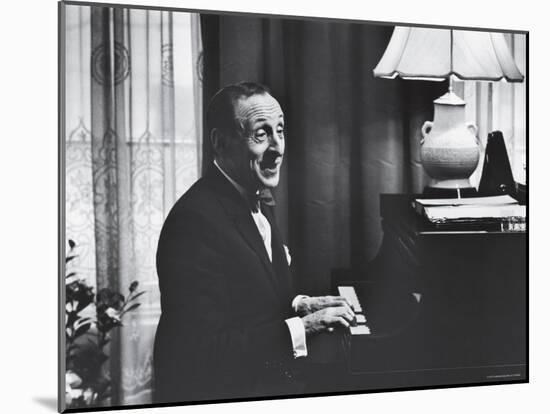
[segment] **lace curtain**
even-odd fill
[[[126,314],[121,327],[111,342],[109,369],[113,387],[111,405],[151,402],[153,341],[160,312],[160,304],[155,265],[157,239],[165,217],[174,202],[198,178],[201,165],[202,104],[201,67],[202,56],[198,14],[70,5],[66,7],[66,92],[65,133],[66,238],[76,241],[78,257],[71,268],[97,290],[107,287],[127,294],[130,283],[137,281],[146,294],[140,297],[141,306],[134,312]]]

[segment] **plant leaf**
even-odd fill
[[[73,249],[74,248],[76,244],[72,239],[68,239],[68,243],[71,249]]]
[[[91,323],[87,323],[80,325],[78,329],[76,329],[76,330],[73,337],[75,338],[80,336],[85,333],[90,329],[91,325]]]
[[[77,255],[73,255],[71,256],[67,256],[66,259],[66,263],[70,262],[72,260],[77,257]]]
[[[92,318],[90,317],[82,317],[78,320],[78,324],[79,326],[90,321],[92,321]]]
[[[136,309],[136,308],[140,306],[140,303],[135,303],[132,305],[127,309],[125,310],[121,313],[121,316],[128,312],[129,312]]]
[[[135,300],[137,298],[147,292],[145,291],[141,291],[143,292],[140,292],[133,296],[128,299],[128,302]]]
[[[133,281],[130,286],[129,289],[129,290],[132,294],[137,288],[139,283],[137,282],[139,281]]]
[[[68,327],[72,327],[76,326],[77,323],[79,318],[78,315],[78,313],[74,311],[70,311],[72,312],[69,312],[66,320],[66,326]]]

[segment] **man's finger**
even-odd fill
[[[324,296],[319,298],[319,302],[324,305],[328,305],[329,306],[335,304],[340,302],[337,299],[337,297],[331,296]]]
[[[338,317],[340,318],[337,318],[338,323],[339,323],[344,326],[344,327],[349,328],[350,325],[347,320],[342,317]]]
[[[350,321],[350,322],[353,321],[354,317],[355,317],[354,313],[346,306],[339,306],[341,307],[337,307],[331,308],[331,314],[335,317],[341,317],[346,319]]]
[[[346,298],[342,296],[327,296],[328,299],[329,297],[332,301],[343,302],[348,302]]]
[[[351,305],[351,304],[348,300],[348,299],[342,296],[334,296],[335,299],[336,297],[336,299],[349,305],[350,307]]]
[[[340,316],[351,322],[354,320],[355,315],[352,313],[346,311]]]
[[[346,303],[341,305],[341,306],[345,311],[346,313],[350,314],[352,318],[354,317],[355,313],[352,307]]]
[[[323,298],[322,303],[324,306],[329,307],[334,307],[341,306],[345,304],[349,304],[345,298],[338,296],[327,296]]]

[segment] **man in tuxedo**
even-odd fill
[[[285,147],[284,114],[278,102],[263,85],[244,82],[225,87],[212,98],[207,113],[208,135],[215,154],[215,161],[205,176],[198,180],[176,203],[166,219],[160,237],[157,254],[157,269],[160,285],[162,314],[156,334],[154,359],[155,379],[155,399],[158,403],[298,394],[301,390],[301,383],[296,377],[300,363],[307,358],[307,339],[319,332],[348,327],[355,315],[344,298],[331,296],[313,297],[295,294],[289,268],[290,260],[275,221],[269,190],[277,186]]]

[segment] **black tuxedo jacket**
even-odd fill
[[[261,208],[272,227],[272,263],[269,259],[261,238],[245,200],[217,168],[213,167],[205,176],[197,181],[177,202],[167,217],[161,233],[157,253],[157,270],[160,284],[162,313],[156,335],[154,356],[155,384],[155,400],[159,403],[291,394],[300,390],[292,373],[296,363],[293,359],[291,338],[285,319],[294,315],[290,305],[294,296],[288,264],[281,239],[272,212],[266,205]]]

